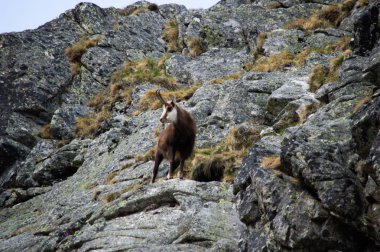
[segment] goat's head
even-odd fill
[[[157,98],[160,100],[163,106],[163,112],[160,118],[160,121],[163,123],[174,123],[177,119],[177,111],[176,100],[174,96],[173,96],[172,100],[168,101],[165,101],[162,97],[160,93],[160,90],[157,90],[156,93]]]

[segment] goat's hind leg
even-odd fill
[[[182,158],[180,164],[180,165],[179,177],[182,181],[184,174],[183,175],[184,171],[183,173],[184,165],[185,162]]]
[[[174,170],[178,167],[179,163],[179,162],[175,160],[175,150],[170,150],[169,152],[169,156],[168,156],[170,163],[170,165],[169,170],[167,175],[167,179],[172,179]]]
[[[155,162],[152,174],[151,183],[154,183],[155,181],[156,175],[157,177],[158,168],[163,159],[163,154],[158,151],[156,151],[155,160]]]

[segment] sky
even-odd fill
[[[60,14],[69,9],[73,9],[79,2],[92,2],[103,8],[110,7],[122,8],[137,1],[138,0],[89,0],[85,1],[75,0],[1,0],[0,7],[0,33],[22,31],[28,29],[34,29],[59,16]],[[159,5],[169,3],[184,4],[188,9],[193,8],[208,8],[217,3],[219,0],[152,0],[148,1]]]

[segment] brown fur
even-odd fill
[[[173,102],[166,102],[164,105],[166,108],[177,109],[177,118],[174,123],[170,123],[160,135],[158,141],[157,145],[157,149],[155,157],[155,163],[152,176],[151,183],[154,183],[158,170],[158,168],[164,157],[170,161],[170,167],[168,177],[170,179],[174,170],[180,165],[180,178],[183,179],[183,168],[185,160],[191,156],[194,147],[196,132],[196,126],[194,121],[189,113],[185,110],[176,104],[172,101]]]

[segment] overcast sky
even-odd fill
[[[84,2],[91,2],[96,4],[101,7],[112,7],[122,8],[137,1],[123,0],[90,0],[86,1],[72,0],[1,0],[0,7],[0,33],[18,31],[22,31],[28,29],[34,29],[57,17],[66,10],[74,8],[77,3]],[[208,8],[217,3],[219,0],[152,0],[151,2],[159,5],[167,3],[173,3],[182,4],[188,8]]]

